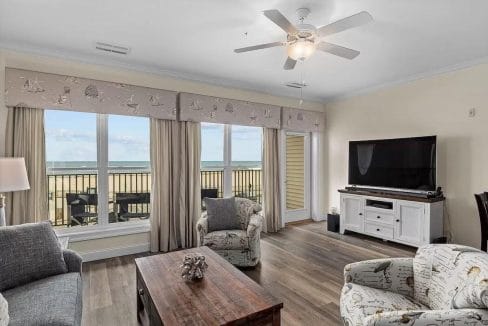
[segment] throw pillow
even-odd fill
[[[8,304],[4,297],[3,297],[1,293],[0,294],[0,326],[7,326],[9,323]]]
[[[40,279],[59,274],[66,273],[67,269],[63,256],[62,250],[50,222],[42,222],[40,223],[32,223],[14,226],[9,226],[0,228],[0,291],[2,291],[22,285]]]
[[[229,198],[205,198],[205,203],[207,210],[208,232],[223,230],[241,229],[241,224],[239,219],[236,213],[236,205],[234,196]]]

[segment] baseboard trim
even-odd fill
[[[123,247],[109,248],[101,250],[83,253],[80,254],[84,262],[94,261],[104,259],[116,257],[121,256],[147,252],[150,250],[149,243],[143,243],[145,244],[140,244],[129,246]]]

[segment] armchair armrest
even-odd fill
[[[353,283],[374,288],[381,289],[413,297],[414,278],[413,273],[413,258],[385,258],[358,262],[346,265],[344,269],[344,278],[346,283]]]
[[[425,326],[436,325],[462,326],[469,325],[486,325],[488,322],[488,311],[484,309],[454,309],[450,310],[429,310],[395,311],[379,313],[369,316],[364,321],[364,326],[378,326],[405,325]]]
[[[74,251],[66,249],[64,249],[63,252],[63,257],[69,272],[76,272],[81,273],[82,269],[82,260],[81,256]]]
[[[263,217],[259,214],[254,214],[252,215],[251,215],[249,223],[247,229],[247,234],[249,238],[253,238],[257,235],[259,235],[262,229],[263,219]]]
[[[200,246],[203,245],[203,240],[204,236],[208,233],[208,227],[207,212],[203,212],[200,217],[196,224],[197,233],[198,243]]]

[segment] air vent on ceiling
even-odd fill
[[[292,81],[294,82],[289,82],[284,85],[288,87],[300,89],[309,86],[306,83],[302,82]]]
[[[100,42],[96,42],[94,47],[98,50],[113,53],[119,54],[126,55],[130,52],[130,48],[118,45],[111,44]]]

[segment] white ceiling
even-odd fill
[[[103,0],[0,0],[0,46],[2,47],[108,64],[128,66],[135,69],[229,86],[300,98],[299,91],[284,86],[285,82],[303,79],[310,85],[304,91],[304,99],[326,100],[448,69],[452,67],[481,61],[488,57],[488,0],[351,0],[300,1],[292,0],[273,1],[245,0]],[[363,10],[369,11],[376,20],[371,24],[328,37],[327,41],[359,50],[361,54],[353,62],[319,51],[293,71],[284,71],[282,67],[286,57],[284,47],[239,54],[232,53],[234,48],[262,43],[285,40],[284,32],[261,14],[264,9],[279,9],[295,24],[296,20],[295,9],[307,6],[312,11],[306,22],[320,26]],[[128,46],[132,50],[128,56],[107,54],[94,50],[96,40]]]

